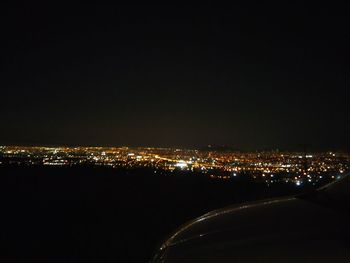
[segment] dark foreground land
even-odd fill
[[[137,170],[130,171],[95,168],[7,167],[0,167],[0,176],[1,255],[0,262],[147,262],[158,244],[171,232],[184,222],[214,209],[240,202],[296,193],[301,190],[291,186],[283,185],[268,187],[264,184],[252,183],[241,181],[216,181],[197,176],[183,174],[174,176],[156,176],[153,171]]]

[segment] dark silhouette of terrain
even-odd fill
[[[1,262],[147,262],[158,244],[180,225],[211,210],[235,203],[297,193],[300,189],[291,186],[283,185],[269,186],[264,184],[241,181],[214,181],[201,176],[183,173],[171,176],[159,176],[151,170],[121,170],[87,167],[54,168],[50,167],[0,167],[1,245]]]

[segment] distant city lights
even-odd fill
[[[153,169],[157,176],[167,172],[184,171],[196,173],[217,180],[239,180],[243,178],[269,183],[294,183],[297,187],[309,182],[313,184],[323,180],[336,180],[349,173],[350,157],[349,153],[336,153],[332,152],[324,153],[303,154],[296,152],[280,152],[276,151],[264,152],[244,152],[205,150],[196,150],[165,148],[125,147],[32,147],[10,146],[0,146],[0,165],[24,165],[31,166],[35,165],[54,166],[73,166],[90,165],[115,168],[124,168],[128,169],[141,168]]]

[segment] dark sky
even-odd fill
[[[224,4],[219,1],[115,1],[119,4],[77,5],[32,4],[28,0],[26,5],[1,6],[1,117],[0,144],[30,144],[107,145],[201,147],[209,144],[224,145],[243,150],[266,149],[297,149],[306,146],[312,149],[350,149],[350,127],[349,104],[350,64],[349,5],[298,4],[294,1],[266,5],[265,1]]]

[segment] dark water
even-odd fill
[[[214,209],[240,202],[287,194],[295,193],[297,189],[285,186],[268,187],[263,184],[240,182],[218,182],[200,177],[186,175],[169,177],[155,176],[153,171],[141,170],[127,171],[96,168],[32,168],[18,167],[4,168],[0,169],[1,245],[1,262],[147,262],[158,244],[177,227],[188,220]]]

